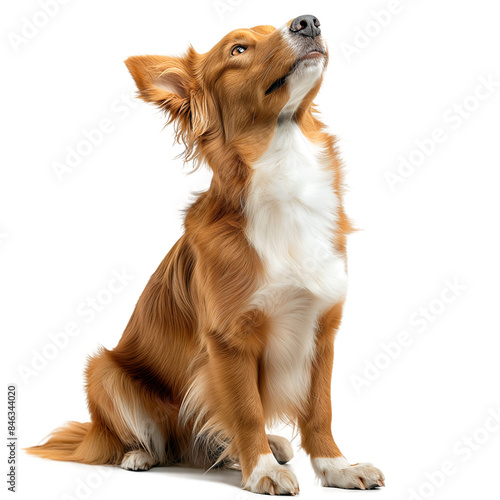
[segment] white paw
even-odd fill
[[[267,437],[269,445],[272,451],[275,458],[279,464],[284,464],[288,462],[292,459],[294,455],[292,447],[290,443],[287,439],[280,436],[267,434]]]
[[[297,480],[295,476],[290,470],[283,466],[278,464],[272,453],[261,455],[257,464],[248,478],[244,486],[245,489],[255,493],[274,495],[295,495],[299,493],[299,488]]]
[[[148,453],[144,451],[140,450],[133,450],[125,454],[120,465],[120,467],[127,470],[140,471],[144,471],[148,470],[156,464],[156,460]]]
[[[338,457],[336,458],[316,458],[312,459],[312,465],[323,486],[343,488],[351,489],[355,488],[360,489],[370,489],[379,486],[385,486],[383,473],[371,464],[365,463],[350,465],[344,457]]]

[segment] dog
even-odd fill
[[[156,465],[189,464],[207,468],[215,465],[241,468],[243,489],[262,494],[297,494],[300,488],[294,474],[285,464],[294,456],[290,443],[282,437],[266,434],[266,426],[281,421],[294,424],[300,432],[302,448],[310,455],[313,467],[323,486],[366,489],[385,485],[382,472],[370,464],[349,465],[332,438],[331,382],[335,335],[340,325],[347,284],[346,237],[353,229],[343,209],[343,173],[335,141],[318,119],[313,101],[320,88],[329,56],[316,16],[303,15],[276,29],[268,25],[232,31],[204,55],[190,47],[183,57],[145,56],[130,57],[125,62],[137,85],[140,98],[159,107],[174,125],[177,140],[185,145],[185,160],[209,166],[214,174],[209,189],[199,195],[185,213],[185,231],[151,277],[117,346],[112,350],[102,349],[88,361],[86,386],[91,423],[71,422],[54,432],[46,443],[27,449],[30,453],[46,458],[94,464],[114,464],[130,470],[146,470]]]

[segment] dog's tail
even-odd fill
[[[50,459],[64,461],[74,461],[75,454],[89,432],[91,427],[91,423],[68,422],[66,425],[53,431],[46,442],[44,444],[27,448],[26,451],[31,454]]]
[[[68,423],[64,426],[53,431],[45,443],[37,446],[30,447],[25,449],[27,453],[44,458],[61,461],[70,461],[96,465],[117,464],[122,459],[124,452],[124,447],[120,440],[112,433],[102,427],[90,422],[85,423],[73,422]]]

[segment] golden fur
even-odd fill
[[[265,374],[261,361],[269,332],[269,319],[263,311],[248,306],[263,277],[263,264],[245,236],[244,206],[253,165],[269,146],[279,114],[289,97],[286,86],[262,99],[263,92],[295,62],[295,55],[278,31],[268,25],[231,32],[206,54],[198,54],[191,47],[184,57],[143,56],[130,58],[125,62],[137,84],[141,98],[160,107],[175,125],[177,139],[186,145],[186,159],[206,162],[214,172],[210,188],[198,197],[186,212],[184,233],[150,279],[117,346],[111,350],[102,349],[89,361],[85,377],[91,423],[70,423],[55,432],[45,444],[29,448],[28,452],[47,458],[95,464],[120,464],[127,451],[148,450],[158,463],[189,463],[204,467],[219,463],[239,463],[245,483],[261,455],[271,451],[264,429],[270,418],[264,411],[260,398],[259,382]],[[299,426],[303,448],[313,457],[341,457],[332,436],[330,391],[334,336],[341,320],[342,301],[325,311],[318,320],[315,354],[308,400],[295,414],[283,414],[278,407],[272,412]],[[334,190],[340,201],[336,230],[330,241],[340,255],[345,256],[346,235],[352,229],[342,207],[342,171],[334,141],[316,115],[312,101],[321,86],[321,78],[304,99],[294,118],[305,136],[327,152],[329,168],[334,172]],[[252,60],[225,56],[237,43],[252,44]]]

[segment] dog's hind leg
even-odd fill
[[[171,421],[174,416],[171,409],[162,401],[148,391],[141,390],[141,383],[133,379],[109,356],[109,351],[103,351],[89,362],[87,374],[87,385],[89,405],[93,420],[97,415],[119,440],[123,451],[116,463],[125,469],[134,470],[146,470],[157,464],[163,464],[167,462],[167,449],[166,445],[168,429],[172,427]]]

